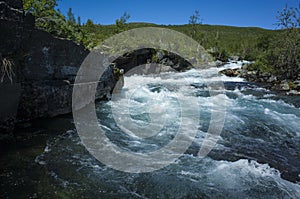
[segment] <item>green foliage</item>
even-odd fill
[[[210,53],[215,59],[226,62],[229,58],[230,57],[228,53],[225,49],[221,49],[215,48],[213,52],[212,50]]]
[[[194,14],[191,16],[190,16],[189,20],[189,24],[195,25],[198,24],[202,24],[200,16],[200,14],[199,10],[195,10]]]
[[[199,31],[198,24],[202,24],[202,21],[200,17],[200,13],[199,10],[195,10],[194,14],[190,16],[189,21],[189,23],[192,27],[191,32],[190,34],[192,38],[196,40],[201,40],[199,39],[203,38],[203,34]]]
[[[250,65],[248,66],[248,70],[253,71],[259,71],[261,73],[269,73],[273,74],[275,70],[274,68],[269,66],[268,64],[268,60],[267,60],[263,57],[261,55],[261,57],[256,60],[258,61],[256,61]]]
[[[270,47],[273,40],[275,39],[273,35],[271,34],[266,34],[259,36],[257,39],[257,49],[261,51],[266,52]]]
[[[88,19],[85,25],[87,28],[94,28],[95,26],[95,25],[91,19]]]
[[[55,28],[59,27],[64,19],[64,16],[59,12],[55,10],[55,6],[57,6],[57,1],[55,0],[24,0],[23,2],[24,10],[30,12],[35,16],[36,20],[36,26],[47,31],[55,31]]]
[[[300,72],[300,9],[300,2],[297,8],[289,7],[287,6],[280,12],[277,18],[278,19],[277,24],[282,30],[274,37],[269,39],[265,38],[265,41],[260,41],[258,47],[263,51],[264,55],[257,59],[257,67],[261,70],[267,66],[274,73],[282,79],[291,79],[293,80],[297,78]]]
[[[58,14],[55,10],[55,6],[57,6],[57,0],[23,0],[23,6],[25,11],[29,11],[30,12],[37,18],[42,18],[51,16],[55,16]]]
[[[295,83],[291,81],[288,82],[290,88],[293,89],[295,89],[297,87]]]
[[[76,20],[71,8],[69,10],[67,19],[60,11],[55,9],[57,5],[57,0],[23,0],[24,10],[30,12],[35,16],[35,20],[36,26],[40,29],[44,30],[56,36],[69,39],[74,41],[79,44],[82,44],[89,48],[93,48],[93,43],[91,33],[81,28],[80,23],[76,24]]]
[[[71,9],[70,7],[67,13],[67,21],[72,24],[76,24],[76,22],[74,14],[72,11],[72,7]]]
[[[156,54],[153,54],[152,59],[153,62],[158,63],[159,59],[157,52]]]
[[[80,26],[81,26],[81,18],[82,17],[78,16],[77,21],[77,25]]]
[[[260,55],[264,53],[263,47],[261,47],[263,39],[265,35],[272,40],[278,35],[279,35],[281,31],[277,31],[267,30],[259,28],[245,28],[241,27],[219,26],[196,24],[197,31],[193,38],[198,42],[206,49],[217,59],[224,59],[224,61],[229,57],[234,55],[238,56],[242,59],[247,59],[251,61],[256,60]],[[88,23],[80,28],[93,35],[93,42],[93,47],[101,43],[101,42],[117,33],[116,29],[116,25],[100,25],[91,23],[91,24]],[[191,37],[191,30],[193,30],[192,24],[182,25],[159,25],[147,23],[127,23],[125,29],[128,30],[136,28],[147,27],[157,27],[168,28],[173,30],[178,31]],[[265,47],[269,46],[267,41]]]
[[[247,28],[224,26],[201,25],[197,25],[198,30],[196,34],[193,38],[197,41],[206,49],[213,54],[218,59],[220,54],[231,56],[235,55],[240,57],[242,59],[246,59],[255,60],[260,53],[257,46],[258,38],[266,34],[276,35],[278,31],[274,31],[257,28]],[[169,26],[167,27],[181,32],[185,34],[189,35],[192,25],[188,25],[176,26]]]
[[[292,29],[299,28],[300,24],[300,4],[299,2],[298,7],[288,7],[288,5],[287,4],[283,10],[278,12],[277,21],[277,26],[283,29],[291,30]]]
[[[127,12],[123,12],[125,13],[119,18],[121,19],[116,19],[115,26],[116,24],[116,33],[119,33],[126,30],[126,24],[130,17],[130,16]]]

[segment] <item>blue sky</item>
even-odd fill
[[[167,0],[108,0],[104,1],[100,0],[58,0],[58,7],[65,15],[69,7],[71,7],[76,16],[80,16],[84,22],[90,18],[96,23],[105,24],[113,24],[126,10],[131,16],[129,22],[148,22],[167,25],[172,24],[187,24],[190,16],[194,13],[195,10],[199,10],[204,24],[229,25],[235,26],[260,27],[269,29],[273,29],[277,28],[272,24],[276,23],[276,19],[277,11],[282,9],[287,3],[291,6],[297,6],[300,0]]]

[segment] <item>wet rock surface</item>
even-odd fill
[[[0,87],[1,96],[0,107],[1,114],[0,121],[0,140],[6,139],[11,137],[15,122],[29,121],[36,118],[45,117],[52,117],[71,112],[73,84],[78,71],[83,61],[89,53],[85,47],[77,44],[72,41],[53,37],[52,35],[35,27],[34,17],[28,13],[24,13],[21,0],[0,1],[0,30],[1,34],[0,39],[0,76],[1,80]],[[99,83],[97,98],[105,98],[108,89],[112,89],[115,83],[115,79],[110,77],[114,74],[108,70],[103,76],[107,76],[104,82]]]

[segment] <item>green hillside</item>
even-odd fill
[[[130,23],[126,25],[125,30],[144,27],[159,27],[168,28],[185,34],[192,37],[202,45],[206,49],[213,54],[216,58],[220,59],[224,59],[230,56],[236,55],[243,59],[253,60],[259,55],[260,47],[264,41],[265,38],[270,38],[275,36],[278,32],[278,31],[264,29],[252,27],[235,27],[229,26],[207,25],[196,25],[194,28],[191,24],[183,25],[159,25],[147,23]],[[92,34],[93,34],[93,47],[113,35],[118,33],[116,25],[93,25],[91,26],[81,26],[84,30]],[[195,29],[196,34],[193,35],[194,29]]]

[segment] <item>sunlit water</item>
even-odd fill
[[[96,108],[99,124],[106,133],[112,143],[123,149],[135,152],[147,152],[157,150],[172,141],[180,125],[186,133],[196,127],[197,133],[191,146],[177,161],[162,169],[150,173],[138,174],[130,174],[108,168],[89,154],[82,144],[75,128],[70,129],[62,134],[49,139],[43,153],[35,157],[34,164],[47,173],[36,182],[42,181],[45,185],[53,188],[46,188],[44,193],[42,188],[34,189],[34,196],[51,196],[55,195],[72,197],[99,198],[300,198],[300,109],[268,90],[247,82],[240,78],[231,78],[217,75],[219,71],[225,68],[238,68],[243,63],[229,64],[221,68],[212,68],[204,70],[192,70],[182,73],[168,73],[157,76],[152,75],[125,77],[125,86],[118,99],[108,102],[97,102]],[[226,105],[226,116],[223,130],[216,145],[206,158],[199,158],[197,154],[206,135],[211,119],[211,111],[217,107]],[[143,139],[138,136],[140,132],[132,132],[130,127],[118,125],[115,121],[114,111],[119,113],[120,119],[125,110],[129,111],[131,124],[146,128],[151,137]],[[211,96],[206,85],[212,81],[223,81],[226,88],[224,102],[215,104],[213,99],[219,96]],[[188,112],[195,108],[199,109],[199,120],[195,119],[193,115],[188,115],[187,124],[182,124],[183,111]],[[291,101],[299,99],[295,96]],[[7,189],[6,196],[10,195]],[[54,189],[56,193],[49,192]]]

